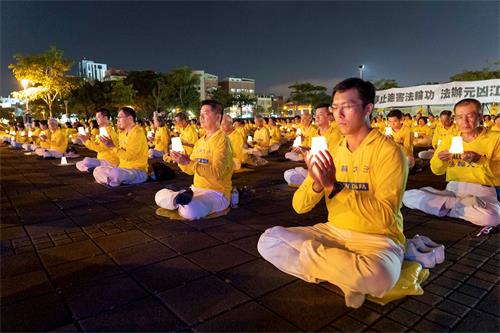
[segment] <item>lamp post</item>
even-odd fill
[[[24,91],[26,100],[26,108],[24,117],[24,121],[25,123],[29,123],[29,101],[27,93],[27,87],[29,83],[29,80],[25,79],[24,78],[21,82],[22,86],[24,87]]]
[[[359,71],[359,75],[360,79],[363,79],[363,70],[365,66],[363,64],[358,66]]]
[[[67,120],[68,119],[67,121],[69,121],[68,112],[68,100],[64,100],[65,110]]]

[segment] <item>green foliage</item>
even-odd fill
[[[28,55],[16,54],[14,57],[17,63],[8,65],[17,80],[29,80],[33,86],[37,88],[34,93],[29,95],[30,100],[34,100],[40,97],[48,107],[50,116],[52,116],[52,110],[54,102],[57,98],[63,98],[69,93],[75,82],[64,75],[70,70],[73,63],[72,61],[63,57],[63,52],[52,46],[49,50],[43,53],[34,55]]]
[[[132,85],[132,87],[136,92],[134,103],[138,110],[147,112],[153,110],[148,110],[148,106],[150,101],[151,94],[156,85],[156,81],[160,78],[160,74],[153,72],[155,71],[146,70],[144,71],[131,71],[127,76],[123,82],[127,85]]]
[[[399,86],[396,80],[390,79],[381,79],[379,80],[373,82],[373,83],[376,89],[379,90],[383,90],[393,88],[398,88]]]
[[[257,99],[251,96],[243,94],[233,95],[233,105],[236,105],[240,110],[240,117],[244,116],[243,115],[243,106],[248,105],[255,105],[257,100]]]
[[[450,81],[474,81],[483,80],[496,79],[500,78],[500,59],[495,61],[489,62],[490,66],[477,71],[465,71],[456,74],[450,77]]]
[[[112,83],[112,88],[109,97],[110,97],[111,105],[116,108],[119,108],[125,105],[133,104],[135,96],[138,91],[134,90],[131,84],[127,84],[123,81],[119,80]]]
[[[169,72],[166,77],[166,95],[167,105],[169,109],[179,108],[183,111],[190,110],[197,114],[199,112],[200,102],[200,96],[196,87],[199,83],[199,75],[193,73],[191,69],[187,67],[180,67]]]
[[[219,87],[218,87],[211,92],[211,98],[215,100],[216,100],[222,104],[224,108],[228,108],[232,106],[233,104],[233,95],[228,91]]]
[[[331,102],[331,97],[326,92],[327,89],[323,86],[315,85],[305,82],[307,83],[295,83],[287,88],[292,89],[290,96],[290,101],[296,104],[307,104],[313,107],[319,104]]]

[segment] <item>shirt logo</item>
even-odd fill
[[[369,166],[365,165],[363,168],[363,172],[365,173],[368,173],[369,171]]]
[[[341,171],[343,172],[347,172],[348,168],[346,165],[342,165],[341,167]]]
[[[198,163],[203,164],[207,164],[209,163],[208,159],[201,158],[197,158]]]
[[[369,189],[369,185],[368,183],[354,182],[342,182],[343,185],[351,190],[364,191],[368,191]]]

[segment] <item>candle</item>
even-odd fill
[[[385,135],[387,136],[391,136],[392,134],[392,128],[390,127],[386,127],[385,130]]]
[[[171,138],[172,146],[172,150],[176,152],[184,152],[184,147],[183,149],[182,143],[180,137],[173,137]]]
[[[61,165],[67,165],[68,164],[67,161],[66,157],[62,156],[64,157],[61,157]]]
[[[252,136],[249,135],[247,138],[247,142],[252,142],[253,140]]]
[[[109,137],[108,133],[105,127],[100,127],[99,130],[99,134],[100,136]]]
[[[78,133],[83,136],[84,136],[86,135],[85,128],[81,126],[79,127],[78,128]]]
[[[315,136],[317,137],[312,137],[311,152],[312,155],[316,155],[321,151],[325,151],[327,150],[327,146],[326,139],[324,136]]]
[[[302,144],[301,141],[301,137],[299,136],[297,137],[296,137],[293,143],[293,147],[298,147]]]
[[[464,152],[463,145],[462,137],[460,136],[455,136],[452,138],[452,142],[449,151],[452,154],[461,154]]]

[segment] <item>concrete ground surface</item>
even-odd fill
[[[479,227],[454,219],[433,217],[420,212],[403,208],[405,235],[410,238],[417,234],[423,234],[446,246],[446,261],[431,270],[430,277],[424,284],[425,295],[408,297],[382,306],[367,301],[360,309],[345,308],[343,296],[339,289],[329,283],[311,284],[282,273],[260,257],[256,248],[258,237],[267,228],[274,226],[302,226],[326,221],[326,209],[323,203],[307,214],[297,215],[290,204],[294,190],[288,187],[283,179],[283,171],[301,164],[283,160],[284,150],[268,158],[270,163],[258,170],[233,175],[233,183],[240,187],[248,184],[255,189],[255,198],[221,217],[194,221],[172,221],[155,214],[154,194],[170,182],[182,186],[191,185],[192,177],[180,174],[173,180],[111,189],[95,183],[91,174],[81,173],[73,166],[55,166],[60,160],[41,160],[2,145],[0,152],[1,186],[1,331],[223,331],[239,332],[248,331],[378,331],[382,332],[429,331],[500,332],[499,289],[499,234],[476,237]],[[407,188],[426,186],[445,187],[444,177],[435,177],[426,169],[421,173],[410,175]],[[77,148],[83,157],[94,155],[83,148]]]

